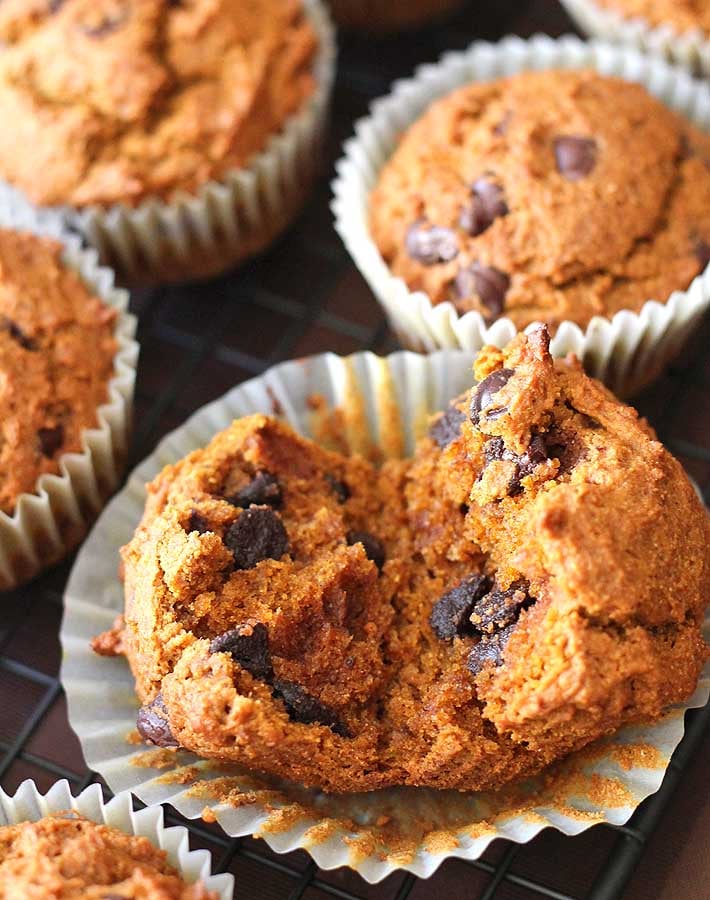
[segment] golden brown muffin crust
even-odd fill
[[[599,5],[615,11],[626,18],[639,18],[645,20],[654,26],[669,25],[678,33],[697,30],[710,34],[710,4],[705,0],[595,0]]]
[[[203,184],[247,163],[301,106],[314,88],[312,68],[317,40],[298,0],[197,0],[186,4],[165,0],[132,0],[131,4],[110,0],[9,0],[0,6],[0,40],[6,43],[0,55],[0,119],[14,123],[0,135],[0,176],[29,195],[33,202],[44,205],[135,204],[152,195],[169,200],[178,190],[194,194]]]
[[[11,514],[20,494],[34,491],[39,475],[58,472],[60,454],[82,450],[81,430],[96,426],[98,406],[106,402],[117,346],[113,335],[117,312],[92,295],[78,274],[61,263],[62,245],[55,240],[0,228],[0,510]]]
[[[643,87],[590,71],[529,72],[503,80],[463,87],[435,102],[407,132],[384,169],[370,199],[370,223],[374,239],[393,274],[404,279],[411,290],[424,290],[435,304],[449,299],[461,313],[477,309],[488,322],[507,315],[520,330],[536,320],[553,327],[567,319],[585,327],[594,315],[611,316],[621,309],[638,310],[648,299],[666,300],[672,291],[685,289],[710,260],[710,138],[651,97]]]
[[[59,900],[104,900],[108,897],[141,900],[216,900],[216,893],[206,890],[202,883],[187,885],[167,862],[165,853],[145,838],[128,835],[116,829],[97,824],[72,813],[66,813],[16,825],[0,827],[0,895],[7,900],[45,900],[50,897]]]

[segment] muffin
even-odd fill
[[[299,0],[260,0],[247,4],[226,0],[177,4],[164,0],[144,0],[130,6],[112,1],[47,3],[42,0],[18,0],[0,9],[0,115],[14,126],[0,142],[0,177],[27,196],[36,206],[61,208],[116,263],[137,269],[136,275],[176,279],[192,274],[208,275],[264,247],[294,212],[312,174],[300,171],[292,158],[299,141],[313,141],[317,115],[313,105],[323,92],[322,36],[315,32],[319,26]],[[298,199],[284,181],[296,171],[302,176]],[[270,156],[271,180],[266,182],[261,153]],[[281,134],[280,156],[274,160],[272,142]],[[185,209],[192,211],[181,232],[176,229]]]
[[[384,4],[375,0],[329,0],[329,4],[336,22],[343,27],[363,30],[370,32],[388,32],[400,29],[420,26],[431,20],[442,16],[462,5],[463,0],[397,0]]]
[[[144,519],[123,553],[126,612],[93,646],[102,654],[126,653],[142,705],[136,725],[143,738],[162,748],[183,748],[329,791],[358,791],[403,784],[467,790],[491,789],[541,771],[546,765],[625,723],[656,719],[668,705],[691,695],[707,654],[700,630],[710,577],[709,520],[680,466],[655,439],[651,429],[571,360],[553,362],[545,329],[515,340],[504,352],[489,347],[477,361],[478,384],[435,419],[412,459],[386,461],[383,465],[325,450],[263,414],[240,419],[206,446],[161,472],[149,487]]]
[[[167,861],[165,851],[158,849],[146,838],[127,834],[114,828],[98,824],[73,813],[50,815],[35,822],[28,821],[0,827],[0,895],[10,897],[43,897],[82,898],[89,900],[104,900],[108,897],[147,900],[217,900],[218,894],[205,888],[202,882],[188,885]]]
[[[132,336],[136,324],[125,312],[128,296],[112,288],[112,273],[96,268],[93,254],[78,250],[75,242],[52,225],[45,228],[22,213],[1,208],[0,213],[0,479],[0,590],[16,586],[66,554],[80,539],[119,478],[125,454],[137,352]]]
[[[489,324],[505,315],[521,330],[533,322],[545,322],[553,332],[565,320],[586,328],[595,315],[609,318],[622,309],[638,312],[649,298],[666,299],[674,290],[685,290],[710,260],[710,138],[652,97],[642,86],[586,70],[527,72],[505,79],[463,87],[433,103],[420,119],[409,128],[383,170],[369,200],[371,233],[393,275],[402,278],[411,291],[424,291],[435,305],[449,300],[460,314],[477,310]]]
[[[622,0],[561,0],[568,12],[583,30],[595,36],[603,37],[651,52],[658,53],[687,67],[705,77],[710,75],[710,7],[702,0]]]

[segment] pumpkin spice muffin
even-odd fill
[[[145,838],[126,834],[114,828],[98,824],[74,814],[51,815],[38,821],[0,827],[0,896],[7,898],[31,898],[60,897],[64,900],[105,900],[110,897],[140,900],[216,900],[217,895],[200,883],[188,885],[166,861],[166,854]]]
[[[519,330],[538,320],[553,328],[568,319],[584,329],[595,315],[610,317],[622,309],[637,311],[650,299],[666,300],[674,290],[685,290],[710,260],[710,138],[658,101],[639,85],[586,70],[527,72],[494,82],[470,84],[434,102],[419,120],[409,128],[383,170],[370,198],[370,225],[373,238],[393,274],[403,279],[410,290],[423,290],[435,304],[450,300],[460,314],[476,309],[488,323],[506,315]]]
[[[178,192],[194,193],[205,183],[245,164],[304,102],[314,88],[312,65],[317,40],[298,0],[217,0],[184,4],[161,0],[139,0],[130,4],[113,0],[66,0],[58,3],[41,0],[13,0],[0,6],[0,119],[14,122],[0,137],[0,176],[41,206],[136,205],[149,196],[169,200]]]
[[[12,514],[20,494],[36,491],[37,479],[45,473],[58,473],[61,454],[82,450],[82,430],[97,426],[97,409],[108,400],[108,387],[118,346],[114,336],[117,311],[94,297],[78,274],[61,263],[62,244],[52,239],[0,227],[0,511]]]
[[[208,445],[161,472],[149,487],[144,520],[123,552],[126,592],[125,616],[93,643],[97,652],[127,654],[141,702],[137,729],[146,740],[163,747],[181,747],[331,791],[359,791],[400,784],[473,790],[493,788],[539,771],[551,762],[628,722],[652,719],[691,694],[707,654],[700,628],[710,585],[710,523],[683,471],[636,413],[587,376],[574,360],[552,362],[545,328],[500,349],[486,348],[476,362],[477,385],[435,419],[412,460],[390,460],[378,469],[365,460],[324,451],[275,420],[257,414],[237,421]]]
[[[599,6],[613,11],[628,19],[641,19],[653,26],[669,25],[678,35],[690,31],[699,30],[710,36],[710,5],[704,0],[594,0]]]

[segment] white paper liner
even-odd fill
[[[496,44],[477,42],[465,51],[445,54],[438,63],[421,66],[413,78],[397,82],[391,94],[372,103],[370,115],[355,124],[355,137],[346,142],[333,184],[335,225],[347,249],[383,307],[391,325],[405,347],[419,351],[458,347],[476,352],[485,344],[506,345],[518,330],[505,316],[488,326],[479,312],[473,311],[460,315],[450,301],[434,305],[423,291],[412,292],[401,278],[393,276],[370,234],[368,222],[368,197],[377,183],[380,170],[391,155],[405,129],[419,118],[433,100],[474,81],[487,81],[532,69],[593,67],[603,73],[642,83],[651,93],[705,130],[710,130],[710,91],[707,84],[693,79],[685,71],[632,50],[598,42],[587,43],[570,36],[554,39],[539,35],[527,40],[509,37]],[[629,396],[657,376],[679,350],[710,304],[710,266],[684,291],[675,291],[664,303],[649,299],[638,313],[622,310],[610,319],[596,315],[584,331],[572,321],[562,321],[552,341],[551,352],[558,357],[574,351],[587,370],[621,396]]]
[[[670,25],[655,26],[641,18],[624,17],[620,11],[599,6],[592,0],[561,0],[562,4],[581,30],[591,36],[632,47],[645,52],[659,55],[674,63],[684,66],[699,75],[710,77],[710,36],[699,29],[679,33]]]
[[[67,780],[57,781],[44,796],[31,780],[25,780],[12,796],[0,789],[0,826],[18,824],[25,821],[35,822],[46,816],[72,810],[94,822],[112,827],[130,835],[144,837],[166,852],[168,861],[188,885],[201,880],[207,889],[216,893],[221,900],[233,900],[234,877],[229,874],[211,875],[211,856],[207,850],[190,851],[188,830],[182,826],[164,827],[162,807],[153,807],[134,812],[129,794],[116,796],[108,802],[104,802],[99,784],[92,784],[74,798]]]
[[[314,416],[309,400],[315,393],[343,413],[341,434],[348,446],[361,452],[380,446],[385,456],[411,452],[430,415],[470,386],[472,355],[465,351],[444,351],[428,356],[401,351],[383,359],[363,352],[344,359],[331,354],[280,364],[202,409],[160,443],[155,452],[136,469],[123,491],[111,501],[81,550],[67,586],[61,637],[63,652],[61,677],[67,695],[70,723],[80,739],[87,762],[115,791],[131,790],[148,804],[169,802],[184,815],[194,819],[209,805],[225,832],[235,836],[258,833],[279,853],[305,847],[324,870],[348,864],[372,883],[400,867],[426,878],[449,856],[477,859],[496,836],[526,842],[547,825],[572,835],[598,822],[624,823],[641,800],[659,788],[668,759],[683,735],[683,710],[706,703],[710,690],[710,664],[688,704],[674,708],[654,725],[629,727],[557,765],[557,776],[541,788],[542,780],[533,780],[526,786],[492,794],[398,788],[356,795],[330,795],[198,758],[185,750],[176,753],[135,744],[136,699],[133,679],[124,658],[100,658],[90,651],[90,638],[109,627],[124,605],[123,589],[117,573],[119,547],[130,539],[143,511],[146,484],[164,467],[207,442],[236,417],[281,406],[285,419],[301,433],[313,437]]]
[[[293,219],[308,194],[320,162],[334,72],[336,52],[334,28],[322,0],[303,0],[304,8],[316,32],[319,43],[314,64],[315,90],[302,106],[269,141],[266,147],[243,167],[229,172],[224,178],[206,183],[196,194],[181,193],[169,202],[156,198],[146,200],[134,208],[120,204],[104,207],[95,205],[80,209],[65,206],[51,208],[69,225],[81,233],[89,243],[99,250],[101,260],[115,269],[121,281],[131,285],[160,283],[213,276],[265,248]]]
[[[98,265],[96,250],[83,250],[80,239],[66,230],[55,215],[35,210],[13,193],[0,189],[0,227],[9,227],[55,238],[65,244],[61,262],[79,273],[89,289],[106,304],[118,310],[114,333],[117,346],[112,375],[108,384],[108,400],[97,409],[98,426],[82,431],[82,451],[63,454],[58,458],[60,474],[43,474],[38,479],[35,492],[20,495],[12,515],[0,511],[0,593],[27,581],[71,551],[84,535],[107,499],[117,488],[124,468],[131,426],[132,406],[139,346],[134,339],[136,320],[128,311],[128,293],[115,287],[113,271]]]

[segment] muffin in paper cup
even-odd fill
[[[710,129],[710,93],[706,84],[692,78],[684,70],[625,48],[597,42],[586,43],[568,35],[557,40],[539,35],[528,40],[510,37],[496,44],[477,42],[465,51],[445,54],[438,63],[421,66],[413,78],[397,82],[391,94],[374,102],[369,116],[356,123],[355,136],[346,142],[333,185],[335,226],[354,261],[384,309],[392,329],[405,347],[422,352],[443,348],[462,348],[476,352],[485,344],[506,345],[517,331],[512,321],[504,316],[488,326],[478,310],[460,314],[450,301],[434,304],[424,291],[411,291],[403,279],[393,276],[372,237],[368,221],[369,198],[381,170],[396,147],[402,132],[418,119],[433,101],[468,83],[490,81],[528,70],[593,68],[604,74],[642,83],[648,91],[706,131]],[[674,291],[669,298],[649,299],[638,313],[623,309],[610,318],[595,316],[584,330],[573,321],[561,321],[550,348],[556,357],[574,352],[589,372],[621,396],[628,396],[656,377],[677,353],[710,304],[710,265],[683,291]]]
[[[178,192],[168,201],[155,197],[145,199],[134,207],[127,204],[47,207],[99,251],[101,261],[114,268],[121,283],[148,285],[214,276],[266,248],[298,213],[317,174],[326,125],[336,57],[334,28],[322,0],[303,0],[304,9],[315,31],[318,43],[313,69],[315,83],[313,91],[302,106],[246,165],[229,171],[220,179],[206,182],[194,193]]]
[[[706,78],[710,76],[710,35],[698,29],[680,33],[670,25],[654,25],[641,18],[624,16],[620,11],[600,6],[592,0],[561,0],[562,4],[579,28],[590,36],[610,41],[662,56],[671,62],[681,65]]]
[[[401,868],[427,878],[449,856],[477,859],[496,836],[524,843],[548,825],[573,835],[599,822],[624,823],[643,799],[659,788],[670,757],[683,735],[685,709],[704,705],[710,693],[710,663],[705,669],[694,695],[651,725],[630,726],[580,751],[533,779],[489,794],[418,788],[395,788],[350,795],[328,794],[220,762],[202,759],[189,752],[150,748],[141,742],[134,727],[139,703],[126,659],[99,657],[89,648],[92,637],[110,627],[123,606],[123,588],[118,575],[119,548],[130,539],[144,509],[145,485],[165,466],[204,444],[238,417],[276,407],[298,432],[327,445],[329,414],[337,411],[337,445],[362,454],[399,457],[411,454],[417,439],[425,432],[429,417],[470,386],[472,355],[459,349],[426,356],[401,351],[383,359],[367,352],[343,358],[328,354],[282,364],[232,390],[221,399],[203,408],[164,440],[134,472],[124,490],[112,500],[81,550],[67,587],[61,637],[63,649],[62,680],[67,695],[70,721],[80,740],[88,764],[116,791],[131,790],[147,804],[170,803],[185,816],[215,818],[229,835],[260,834],[277,853],[304,847],[324,870],[349,865],[372,883]]]
[[[392,0],[388,3],[382,3],[377,0],[328,0],[334,18],[338,24],[346,28],[351,28],[379,34],[390,33],[398,30],[420,26],[432,20],[440,19],[462,5],[463,0]]]
[[[83,431],[81,452],[63,453],[59,458],[59,474],[41,474],[34,492],[21,494],[11,515],[0,510],[0,592],[14,588],[30,579],[68,554],[84,536],[108,497],[115,491],[121,478],[127,455],[139,346],[135,340],[136,320],[128,311],[128,293],[114,286],[114,275],[110,269],[99,266],[95,249],[83,249],[80,239],[66,229],[56,216],[36,210],[18,199],[16,195],[0,190],[0,226],[54,238],[65,244],[61,262],[79,273],[83,281],[98,298],[118,312],[114,332],[117,347],[106,402],[97,409],[97,426]]]
[[[0,789],[0,826],[14,825],[29,821],[34,822],[51,815],[75,813],[98,824],[108,826],[133,836],[143,837],[166,852],[168,861],[186,883],[191,884],[200,881],[208,891],[212,891],[222,900],[232,900],[234,881],[232,874],[211,875],[211,854],[206,850],[190,850],[188,830],[182,826],[165,827],[162,807],[155,807],[134,811],[130,795],[122,794],[105,803],[99,784],[92,784],[76,796],[72,795],[69,784],[66,780],[58,781],[43,795],[31,780],[25,780],[13,796]]]

